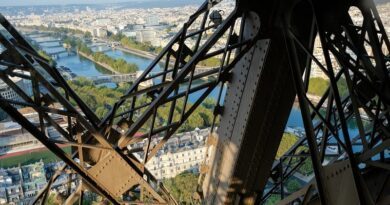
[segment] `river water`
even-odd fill
[[[73,72],[79,76],[97,76],[106,74],[110,74],[111,72],[89,60],[81,56],[77,55],[69,55],[66,53],[61,53],[56,60],[58,66],[64,66],[70,68]],[[95,46],[91,49],[97,51],[102,51],[108,55],[114,58],[122,58],[130,63],[134,63],[138,66],[140,70],[145,70],[152,61],[151,59],[146,58],[135,55],[118,50],[112,50],[105,46]],[[288,127],[303,129],[303,124],[300,109],[295,106],[292,110],[289,118],[287,124]],[[48,43],[41,43],[41,45],[46,52],[51,53],[65,50],[60,44],[59,42],[52,42]],[[355,136],[359,133],[354,122],[349,123],[349,132],[350,136]],[[189,102],[195,102],[200,96],[203,92],[198,92],[190,95]],[[216,99],[219,91],[219,87],[215,88],[210,95],[215,99]],[[40,38],[36,38],[36,40],[41,41],[49,38],[45,37],[44,39]],[[226,91],[225,92],[225,88],[222,97]],[[353,149],[359,149],[358,147]],[[57,45],[59,47],[54,47]]]
[[[77,55],[69,55],[65,52],[58,55],[59,56],[56,60],[58,66],[64,66],[70,68],[76,75],[81,76],[97,76],[107,74],[111,74],[111,72],[106,69],[87,59],[81,56]],[[117,59],[121,58],[127,61],[127,62],[136,64],[141,71],[145,70],[149,65],[152,61],[151,59],[132,54],[119,50],[111,49],[106,46],[98,46],[91,44],[91,49],[94,51],[102,51],[109,56]],[[61,46],[59,42],[50,42],[48,43],[40,43],[41,47],[48,53],[50,54],[66,50]],[[198,91],[200,92],[192,93],[189,97],[189,102],[195,102],[201,95],[203,91]],[[47,40],[54,40],[49,37],[45,37],[39,38],[33,38],[37,41],[41,42]],[[218,95],[220,87],[218,87],[212,91],[210,95],[214,97]],[[161,66],[156,65],[157,70],[159,70]],[[112,87],[112,84],[107,86]],[[225,94],[225,88],[224,91]]]

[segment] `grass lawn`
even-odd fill
[[[48,150],[44,150],[40,151],[35,151],[17,156],[13,156],[8,158],[2,159],[0,159],[0,168],[6,168],[18,166],[19,164],[24,165],[34,163],[39,161],[42,159],[44,163],[54,162],[60,160],[57,156]],[[71,153],[71,147],[66,147],[62,149],[67,153]]]

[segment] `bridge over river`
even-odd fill
[[[143,72],[144,71],[138,71],[134,73],[124,74],[103,75],[97,76],[91,76],[85,77],[88,79],[92,81],[97,85],[107,83],[114,83],[131,82],[135,82]],[[195,75],[206,72],[217,68],[197,68],[195,74],[194,72]],[[147,80],[141,84],[146,87],[153,85],[153,80]],[[160,75],[162,74],[157,72],[153,72],[152,71],[151,76],[156,75]],[[167,80],[172,79],[171,75],[167,75]],[[154,78],[150,77],[150,79]]]
[[[60,55],[65,54],[70,55],[68,56],[72,55],[76,55],[76,52],[73,50],[69,50],[66,49],[57,51],[49,52],[46,53],[55,59],[59,58]]]
[[[124,74],[105,75],[97,76],[93,76],[85,77],[90,80],[91,80],[97,85],[107,83],[116,83],[129,82],[133,82],[144,72],[142,71],[138,71],[134,73]],[[143,83],[143,86],[147,87],[153,85],[153,81],[152,80],[148,80]]]

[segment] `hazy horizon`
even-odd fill
[[[139,3],[143,3],[159,1],[167,1],[165,2],[176,1],[174,0],[66,0],[62,1],[44,0],[33,0],[35,1],[29,0],[0,0],[2,1],[0,7],[6,7],[11,6],[9,7],[18,6],[32,6],[53,5],[73,5],[77,4],[78,5],[89,4],[93,5],[94,4],[107,4],[126,3],[132,3],[130,2]],[[374,0],[374,2],[379,3],[383,3],[390,2],[390,0]],[[192,1],[190,0],[181,0],[184,1]]]
[[[143,2],[154,1],[152,0],[66,0],[62,1],[44,0],[33,0],[35,1],[27,0],[2,0],[1,5],[2,6],[30,6],[51,5],[61,5],[82,4],[103,4],[107,3],[111,4],[128,2],[135,2],[140,3],[138,2]]]

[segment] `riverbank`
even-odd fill
[[[157,56],[158,55],[153,53],[136,49],[125,47],[122,45],[123,46],[118,46],[114,48],[116,49],[126,53],[134,55],[145,58],[152,60],[152,61],[156,59]],[[169,63],[170,66],[174,66],[175,61],[171,59]],[[165,58],[163,58],[159,63],[165,64]]]
[[[115,74],[123,74],[115,70],[110,66],[104,63],[99,62],[94,60],[92,56],[86,54],[80,51],[78,51],[78,54],[85,58],[86,58],[91,61],[99,65]]]
[[[122,46],[118,46],[114,48],[120,50],[121,50],[121,51],[132,54],[142,57],[147,58],[153,60],[157,57],[157,55],[149,52],[136,49],[134,49]]]
[[[157,58],[156,57],[159,55],[153,53],[137,49],[129,48],[130,47],[125,47],[122,45],[120,46],[115,47],[115,49],[123,51],[123,52],[139,56],[140,57],[141,57],[153,60]],[[175,61],[171,58],[169,65],[172,66],[175,64]],[[197,65],[197,67],[202,68],[211,68],[211,66],[207,66]],[[158,63],[162,63],[165,64],[165,60],[164,58]]]

